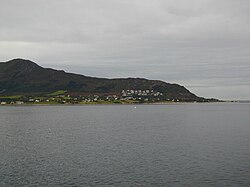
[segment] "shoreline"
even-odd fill
[[[99,103],[81,104],[10,104],[0,105],[0,107],[5,107],[3,106],[9,107],[13,106],[14,107],[31,106],[107,106],[124,105],[159,105],[174,105],[191,104],[216,104],[221,103],[230,104],[234,103],[243,104],[247,102],[236,102],[228,101],[224,101],[222,102],[170,102],[152,103],[116,103],[118,104],[113,103],[107,104],[109,103]]]

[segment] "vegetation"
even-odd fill
[[[0,96],[0,99],[19,99],[24,96],[20,95],[14,95],[12,96]]]
[[[196,96],[184,87],[177,84],[172,84],[156,80],[150,80],[139,78],[110,79],[87,77],[83,75],[79,75],[42,67],[28,60],[19,59],[15,59],[7,62],[0,63],[0,100],[1,104],[125,104],[144,103],[167,102],[202,102],[219,101],[217,100],[207,99]]]
[[[103,96],[96,95],[80,96],[66,95],[62,95],[52,94],[54,95],[34,96],[6,96],[0,97],[0,104],[3,105],[20,105],[24,104],[33,105],[41,104],[39,105],[47,104],[45,105],[62,104],[92,104],[90,105],[99,104],[131,104],[152,103],[168,103],[185,102],[189,102],[191,101],[179,100],[180,99],[167,100],[163,97],[165,96],[143,95],[145,96],[137,95],[126,96],[110,95],[101,95]],[[210,100],[205,100],[202,102],[208,102],[212,100]],[[63,93],[58,91],[57,93]]]
[[[56,91],[52,93],[48,94],[48,96],[56,96],[65,94],[67,91],[65,90],[59,90],[57,91]]]
[[[67,94],[77,93],[77,95],[97,94],[100,95],[120,95],[122,90],[154,90],[163,93],[168,98],[183,98],[191,100],[197,100],[201,99],[179,84],[172,84],[156,80],[149,80],[141,78],[108,79],[103,78],[87,77],[83,75],[74,74],[52,69],[44,68],[28,60],[19,59],[15,59],[7,62],[0,63],[0,67],[1,71],[0,76],[0,95],[23,95],[42,95],[55,96]]]

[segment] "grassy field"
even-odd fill
[[[20,95],[15,95],[13,96],[0,96],[0,99],[19,99],[24,96]]]
[[[68,90],[58,90],[58,91],[48,94],[48,96],[55,96],[62,95],[68,92],[66,91]]]

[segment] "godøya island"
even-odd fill
[[[42,67],[35,63],[29,60],[19,59],[14,59],[9,61],[0,63],[0,101],[2,105],[11,104],[112,104],[110,103],[119,104],[148,103],[171,102],[215,102],[220,100],[214,99],[209,99],[197,96],[188,90],[183,86],[176,84],[172,84],[157,80],[149,80],[142,78],[121,78],[111,79],[91,77],[77,74],[69,73],[62,70],[58,70]]]

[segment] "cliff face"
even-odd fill
[[[165,98],[172,98],[186,100],[198,100],[203,99],[198,97],[192,93],[184,87],[177,84],[172,84],[161,81],[155,80],[149,80],[141,78],[108,79],[102,78],[89,77],[82,75],[67,73],[66,72],[42,67],[33,62],[28,60],[19,59],[15,59],[10,61],[0,63],[0,95],[15,94],[27,94],[31,95],[40,94],[44,94],[54,92],[58,90],[66,90],[70,93],[76,93],[87,94],[91,93],[100,94],[108,94],[110,93],[119,95],[124,90],[151,90],[158,91],[164,94]]]

